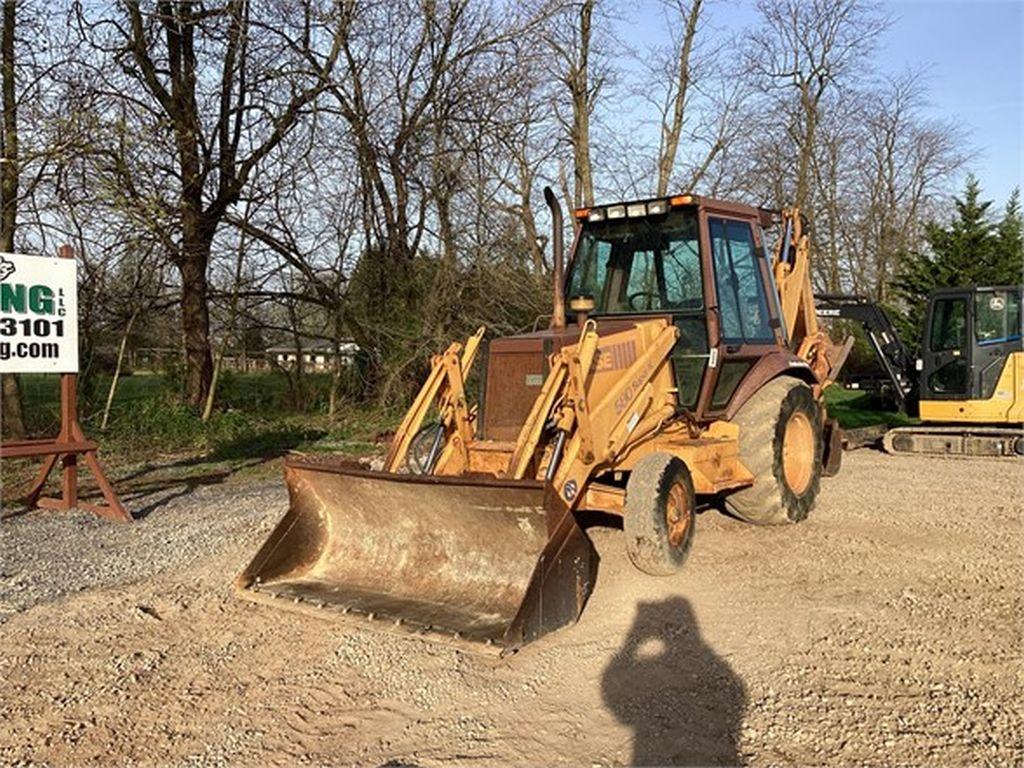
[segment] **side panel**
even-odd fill
[[[983,423],[1004,424],[1021,422],[1024,418],[1024,352],[1016,352],[1008,357],[998,380],[992,397],[988,399],[942,400],[933,399],[920,401],[920,417],[924,422],[973,423]]]
[[[779,350],[761,358],[749,372],[737,388],[724,414],[724,420],[732,420],[743,404],[769,381],[780,376],[789,376],[803,381],[811,385],[818,383],[808,363],[787,350]]]

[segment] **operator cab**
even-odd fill
[[[723,411],[742,380],[758,360],[784,343],[780,329],[778,301],[761,227],[771,223],[770,213],[746,206],[687,195],[576,210],[577,238],[565,285],[566,305],[581,319],[576,307],[586,307],[584,317],[621,319],[625,316],[669,315],[681,334],[672,354],[680,406],[706,416]]]
[[[1022,341],[1022,286],[1000,286],[943,289],[932,294],[929,300],[925,337],[922,344],[921,373],[921,400],[987,400],[992,398],[1009,356],[1024,349]]]
[[[598,315],[668,311],[702,310],[704,304],[696,207],[645,215],[641,218],[588,221],[582,228],[568,283],[569,306],[577,298],[590,297],[594,303],[592,313]],[[613,206],[612,210],[624,210],[626,206]]]

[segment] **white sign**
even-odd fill
[[[0,253],[0,372],[65,373],[77,372],[79,364],[78,347],[76,259]]]

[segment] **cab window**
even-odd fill
[[[966,344],[967,323],[966,318],[966,299],[962,297],[939,299],[934,304],[930,334],[930,350],[937,352],[964,349]]]
[[[703,302],[697,219],[695,209],[674,210],[665,216],[590,223],[584,224],[568,283],[569,298],[589,295],[595,302],[595,314],[701,310]]]
[[[709,229],[715,273],[715,279],[723,337],[728,341],[757,343],[774,342],[774,335],[769,322],[768,310],[763,280],[751,226],[746,222],[709,218]]]
[[[992,344],[1014,340],[1021,338],[1021,300],[1018,291],[992,290],[978,292],[975,297],[975,336],[979,345]]]

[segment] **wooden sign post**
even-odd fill
[[[84,509],[106,519],[125,522],[132,522],[132,517],[123,506],[103,470],[97,457],[98,444],[86,438],[78,418],[77,395],[77,372],[64,372],[60,373],[61,427],[58,436],[52,439],[23,440],[0,443],[0,459],[11,458],[46,457],[25,499],[27,507],[67,510],[74,508]],[[93,475],[107,504],[86,503],[79,500],[78,490],[78,458],[80,454]],[[61,463],[62,479],[62,492],[59,498],[46,497],[42,495],[46,482],[59,459]],[[70,246],[64,245],[58,249],[58,257],[74,259],[74,253]],[[75,366],[77,370],[77,333],[74,333]],[[70,325],[77,322],[77,318],[67,318]]]

